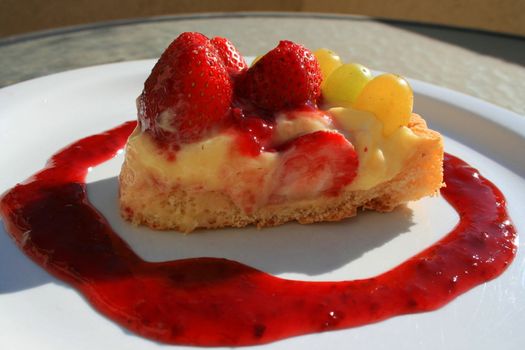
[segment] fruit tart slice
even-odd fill
[[[128,140],[125,159],[120,176],[120,205],[122,216],[135,224],[144,224],[156,229],[175,229],[186,233],[198,228],[240,227],[252,224],[262,227],[278,225],[290,221],[305,223],[340,220],[355,215],[358,208],[388,211],[403,203],[436,193],[442,184],[442,136],[428,128],[422,118],[412,113],[413,91],[403,78],[390,74],[373,77],[367,68],[357,64],[345,64],[331,51],[322,48],[314,54],[302,46],[285,40],[249,67],[231,42],[223,38],[210,39],[199,33],[184,33],[171,43],[152,70],[138,99],[138,126]]]

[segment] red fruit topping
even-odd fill
[[[247,70],[248,66],[244,58],[235,47],[228,39],[220,37],[214,37],[211,41],[212,45],[216,48],[218,53],[224,64],[230,76],[234,77]]]
[[[306,104],[314,104],[320,96],[321,73],[319,65],[313,54],[307,49],[290,41],[281,41],[278,46],[266,54],[253,66],[247,71],[244,81],[239,87],[239,93],[261,108],[273,111],[277,111],[299,107]]]
[[[331,131],[319,131],[303,135],[282,146],[282,161],[281,170],[278,174],[278,185],[273,199],[279,201],[280,196],[290,197],[320,194],[336,194],[346,185],[351,184],[357,173],[358,163],[358,156],[353,146],[342,134]]]
[[[213,128],[225,121],[229,114],[233,92],[231,80],[224,64],[216,48],[212,44],[208,38],[201,34],[188,32],[182,34],[174,40],[161,56],[145,83],[144,90],[138,100],[138,112],[142,130],[150,132],[155,136],[157,140],[173,144],[193,142],[201,138]]]
[[[232,112],[233,119],[235,122],[235,127],[234,131],[236,136],[238,151],[245,156],[258,156],[263,151],[268,150],[273,136],[274,121],[265,119],[253,113],[247,113],[239,108],[234,108]]]

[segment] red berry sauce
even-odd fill
[[[516,251],[516,233],[505,210],[505,199],[496,187],[463,161],[450,155],[445,157],[445,179],[447,186],[441,193],[460,214],[460,222],[446,237],[388,272],[363,280],[332,282],[308,282],[281,279],[234,261],[214,258],[197,258],[157,263],[146,262],[136,255],[111,228],[106,220],[87,200],[85,180],[88,168],[112,158],[124,145],[136,123],[129,122],[113,130],[83,139],[64,149],[52,157],[47,167],[25,182],[14,187],[1,198],[0,207],[7,230],[22,250],[48,272],[70,284],[83,293],[96,309],[125,328],[150,339],[168,343],[208,346],[226,346],[259,344],[297,335],[362,325],[402,314],[433,310],[442,306],[464,292],[501,274],[514,258]]]
[[[241,107],[236,107],[232,109],[232,116],[228,131],[235,135],[237,149],[242,155],[247,156],[256,157],[263,151],[268,151],[272,150],[271,145],[274,129],[275,120],[274,120],[273,116],[266,115],[259,111],[254,111],[246,108],[246,110]]]

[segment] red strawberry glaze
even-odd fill
[[[78,289],[96,309],[122,326],[144,337],[167,343],[212,346],[251,345],[269,342],[296,335],[364,325],[402,314],[433,310],[442,306],[464,292],[501,274],[515,257],[517,235],[505,209],[505,198],[495,186],[462,160],[450,155],[445,156],[445,179],[447,186],[441,193],[460,214],[460,222],[446,237],[388,272],[363,280],[332,282],[308,282],[281,279],[234,261],[214,258],[198,258],[156,263],[143,261],[114,233],[106,220],[87,200],[85,180],[88,168],[112,158],[123,145],[136,124],[129,122],[115,129],[80,140],[53,156],[46,168],[4,194],[0,203],[1,213],[8,232],[23,251],[47,271]]]
[[[227,130],[235,136],[236,140],[236,150],[245,156],[257,157],[264,151],[271,152],[282,148],[282,144],[274,144],[274,135],[276,123],[276,114],[265,111],[255,106],[246,100],[238,99],[233,107],[229,123],[222,126],[222,131]],[[280,112],[289,120],[306,117],[315,118],[327,118],[327,125],[332,124],[333,121],[327,112],[307,104],[288,110],[284,110]]]
[[[232,108],[232,116],[228,131],[234,135],[236,143],[236,150],[245,156],[257,157],[263,151],[271,151],[273,147],[271,143],[273,136],[275,121],[271,115],[266,115],[262,112],[247,105],[242,106],[239,103],[239,107]]]

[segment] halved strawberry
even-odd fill
[[[261,108],[272,111],[277,111],[299,107],[306,104],[315,104],[320,95],[321,73],[319,65],[314,55],[307,49],[290,41],[281,41],[278,46],[259,59],[256,64],[249,68],[243,81],[238,88],[239,94],[248,99]]]
[[[145,83],[144,89],[138,100],[138,113],[142,129],[152,133],[158,140],[175,144],[193,142],[199,139],[205,134],[228,118],[233,94],[232,83],[225,66],[217,50],[207,37],[199,33],[186,32],[174,40],[161,56]]]
[[[211,42],[216,49],[224,64],[230,76],[235,77],[248,69],[248,66],[244,58],[235,47],[232,42],[225,38],[219,37],[215,37],[211,39]]]
[[[323,130],[300,136],[284,145],[281,150],[282,154],[281,166],[276,175],[277,179],[277,185],[272,196],[272,201],[278,202],[284,199],[312,198],[320,194],[337,194],[345,186],[351,183],[356,176],[359,162],[357,154],[352,144],[340,133],[333,131],[327,131]]]

